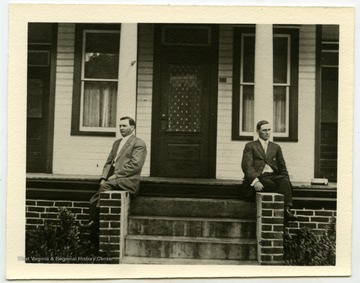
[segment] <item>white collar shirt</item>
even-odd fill
[[[127,141],[133,134],[131,134],[127,136],[122,138],[119,145],[116,156],[114,160],[116,160],[117,159],[119,155],[121,150]]]
[[[267,149],[269,142],[268,140],[266,141],[260,138],[259,139],[260,143],[261,143],[264,150],[265,150],[266,147]]]

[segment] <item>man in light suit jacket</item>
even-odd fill
[[[263,120],[257,123],[257,132],[259,136],[259,139],[255,141],[247,143],[243,152],[242,165],[242,169],[244,173],[244,181],[243,183],[244,195],[249,198],[254,196],[256,192],[262,191],[267,192],[276,192],[284,195],[284,204],[285,208],[284,213],[285,220],[298,220],[291,211],[292,203],[292,187],[289,178],[289,176],[281,148],[278,144],[269,141],[271,130],[270,124],[267,121]]]
[[[97,232],[99,223],[99,198],[101,192],[112,190],[119,190],[128,191],[132,197],[138,195],[140,184],[140,174],[146,158],[147,151],[145,142],[133,135],[136,125],[135,121],[129,117],[121,117],[119,126],[122,138],[114,142],[111,150],[103,168],[99,190],[90,200],[90,222],[81,226],[86,227],[93,227]]]

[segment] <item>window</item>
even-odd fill
[[[273,126],[273,135],[275,140],[290,141],[297,141],[298,87],[298,30],[286,28],[274,28],[273,35],[273,111],[274,115]],[[255,28],[236,28],[234,34],[234,68],[233,72],[234,76],[233,105],[233,139],[244,140],[251,140],[255,126],[254,115],[255,55]]]
[[[116,128],[116,113],[118,86],[119,53],[120,43],[120,27],[112,25],[78,25],[76,29],[75,61],[74,78],[73,112],[72,123],[72,135],[88,135],[115,136]]]

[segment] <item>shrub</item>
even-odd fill
[[[90,243],[90,240],[81,235],[79,227],[76,223],[74,214],[64,207],[60,207],[58,210],[58,224],[50,224],[46,222],[37,228],[26,232],[26,262],[47,263],[81,263],[86,262],[87,259],[93,256],[94,248]]]
[[[286,229],[284,236],[284,260],[286,265],[299,265],[303,266],[312,265],[335,265],[336,261],[336,221],[334,216],[325,231],[318,236],[312,229],[305,227],[301,229],[294,235],[290,235]]]

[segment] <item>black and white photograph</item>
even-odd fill
[[[99,14],[94,14],[95,5],[86,5],[87,9],[68,5],[37,6],[34,16],[19,17],[31,10],[31,5],[17,4],[10,8],[9,102],[22,101],[17,105],[22,125],[14,136],[22,138],[20,157],[22,180],[16,180],[20,199],[11,198],[8,217],[9,233],[20,233],[21,244],[17,247],[11,240],[7,255],[10,279],[83,278],[155,278],[163,271],[175,269],[173,277],[215,277],[216,269],[221,270],[221,277],[265,276],[275,269],[280,276],[321,275],[313,267],[324,268],[326,275],[350,276],[351,228],[351,161],[343,165],[352,149],[351,141],[344,141],[345,126],[352,126],[352,73],[353,55],[353,25],[342,18],[354,19],[354,9],[337,7],[340,11],[314,9],[315,19],[309,19],[307,9],[299,10],[304,20],[293,9],[237,7],[238,17],[234,11],[220,7],[160,7],[158,17],[149,18],[157,9],[135,6],[99,5]],[[46,267],[69,268],[70,272],[54,276],[31,272]],[[108,276],[87,274],[86,270],[116,270],[120,271]],[[29,274],[22,278],[9,264],[20,265]],[[16,61],[11,48],[19,48],[22,60]],[[9,221],[15,206],[18,222]],[[43,7],[49,10],[49,15],[38,16]],[[15,171],[18,164],[9,168],[8,176]],[[161,270],[142,273],[154,266]],[[340,59],[346,51],[351,59]],[[196,16],[200,12],[214,17]],[[285,16],[294,12],[293,20]],[[74,13],[66,16],[73,7]]]

